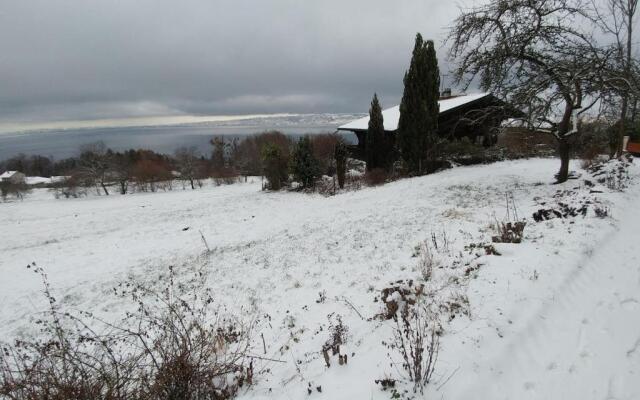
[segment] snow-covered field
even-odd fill
[[[506,216],[506,196],[512,193],[519,215],[528,219],[521,244],[495,244],[502,256],[484,255],[456,268],[447,265],[434,271],[434,282],[456,282],[453,291],[469,300],[469,316],[460,315],[445,324],[438,364],[423,398],[458,399],[640,399],[640,233],[640,167],[631,166],[632,183],[623,193],[596,186],[602,193],[590,194],[582,179],[551,186],[551,179],[560,161],[541,159],[504,162],[485,166],[465,167],[327,198],[318,195],[261,192],[259,179],[236,185],[173,192],[58,200],[45,190],[37,189],[23,201],[0,204],[0,342],[33,332],[28,322],[45,306],[39,277],[25,267],[33,261],[47,271],[52,287],[67,310],[91,310],[110,319],[122,314],[121,300],[111,296],[111,287],[131,277],[154,285],[171,264],[186,275],[196,267],[205,267],[218,302],[260,318],[259,332],[264,334],[268,357],[284,362],[263,362],[259,367],[268,368],[240,398],[325,399],[383,399],[392,396],[373,381],[387,376],[402,380],[401,367],[393,366],[383,343],[392,337],[392,322],[370,318],[381,312],[380,290],[401,279],[420,279],[416,249],[426,240],[447,238],[450,257],[469,257],[465,245],[491,242],[492,224]],[[610,216],[597,219],[592,203],[584,216],[535,223],[531,213],[550,205],[557,190],[574,190],[575,197],[597,198]],[[350,355],[348,365],[326,367],[320,350],[328,338],[327,326],[339,315],[350,331],[344,351]],[[202,234],[213,251],[205,256]],[[309,386],[323,388],[308,395]]]

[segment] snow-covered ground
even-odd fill
[[[54,183],[62,181],[65,177],[63,176],[41,177],[39,176],[30,176],[25,178],[25,183],[28,185],[45,185]]]
[[[260,318],[259,327],[267,348],[266,357],[283,361],[263,362],[257,382],[242,398],[386,399],[392,396],[373,381],[387,376],[402,380],[401,367],[392,365],[383,342],[392,338],[392,323],[370,318],[381,312],[380,290],[401,279],[420,279],[416,249],[426,240],[447,238],[449,258],[461,257],[471,263],[453,268],[448,264],[434,271],[433,282],[455,282],[454,292],[469,299],[469,316],[459,315],[444,325],[439,363],[423,398],[454,399],[640,399],[640,275],[640,261],[637,253],[640,224],[640,167],[631,166],[632,184],[623,193],[596,186],[602,193],[590,194],[582,179],[551,186],[550,181],[559,164],[557,160],[536,159],[504,162],[485,166],[465,167],[327,198],[318,195],[261,192],[259,179],[236,185],[173,192],[57,200],[47,191],[37,189],[23,201],[0,204],[0,341],[30,333],[29,320],[45,306],[39,278],[25,266],[33,261],[46,270],[54,290],[65,308],[91,310],[112,319],[123,313],[120,300],[110,295],[112,286],[130,277],[157,284],[157,277],[171,265],[186,275],[196,265],[209,270],[209,282],[219,302]],[[506,196],[512,193],[520,216],[528,218],[522,244],[496,244],[501,256],[482,254],[469,260],[467,245],[490,242],[494,233],[490,226],[506,215]],[[558,190],[574,191],[570,198],[598,199],[610,216],[597,219],[592,203],[585,216],[534,223],[531,213],[563,199],[552,199]],[[329,337],[328,325],[335,322],[338,314],[349,331],[344,351],[350,355],[348,365],[326,367],[320,350]],[[203,235],[213,251],[204,257]],[[306,390],[321,386],[322,392]]]

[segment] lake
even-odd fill
[[[165,126],[72,129],[0,134],[0,161],[22,153],[29,155],[38,154],[59,159],[77,155],[82,145],[102,140],[108,147],[118,151],[134,148],[142,148],[169,154],[174,152],[177,148],[195,146],[203,154],[207,154],[212,150],[209,141],[212,137],[222,135],[229,138],[245,136],[274,129],[295,137],[307,134],[334,132],[337,127],[357,116],[349,115],[329,116],[331,117],[299,118],[268,118],[243,122]],[[353,143],[356,139],[354,134],[342,134],[348,142]]]

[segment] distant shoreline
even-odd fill
[[[19,154],[51,156],[56,159],[64,158],[75,155],[82,145],[102,140],[109,147],[118,151],[133,148],[143,148],[169,154],[174,152],[179,147],[195,147],[204,154],[210,151],[209,140],[215,136],[225,136],[232,139],[271,130],[277,130],[294,137],[309,134],[330,133],[335,132],[336,128],[344,123],[359,117],[359,115],[347,114],[301,114],[293,116],[245,119],[172,125],[148,125],[119,127],[115,126],[102,127],[56,129],[0,134],[0,162]],[[349,139],[351,135],[342,135]]]
[[[0,135],[18,135],[34,133],[59,132],[84,129],[135,128],[150,128],[171,126],[176,127],[196,126],[200,125],[223,126],[236,124],[251,121],[259,121],[283,119],[289,118],[300,119],[327,116],[331,116],[343,120],[356,118],[362,114],[341,113],[335,114],[326,113],[322,114],[301,114],[279,113],[277,114],[257,114],[235,115],[201,116],[160,116],[86,120],[41,122],[7,123],[0,123]]]

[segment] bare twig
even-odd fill
[[[439,385],[439,386],[435,389],[439,391],[453,376],[457,373],[460,368],[460,366],[458,366],[449,376],[443,383]]]
[[[210,254],[211,252],[211,251],[205,237],[204,236],[201,230],[199,230],[200,235],[203,242],[207,251],[207,254]]]
[[[365,319],[362,315],[352,303],[344,296],[342,296],[342,300],[353,309],[362,320],[366,320]]]

